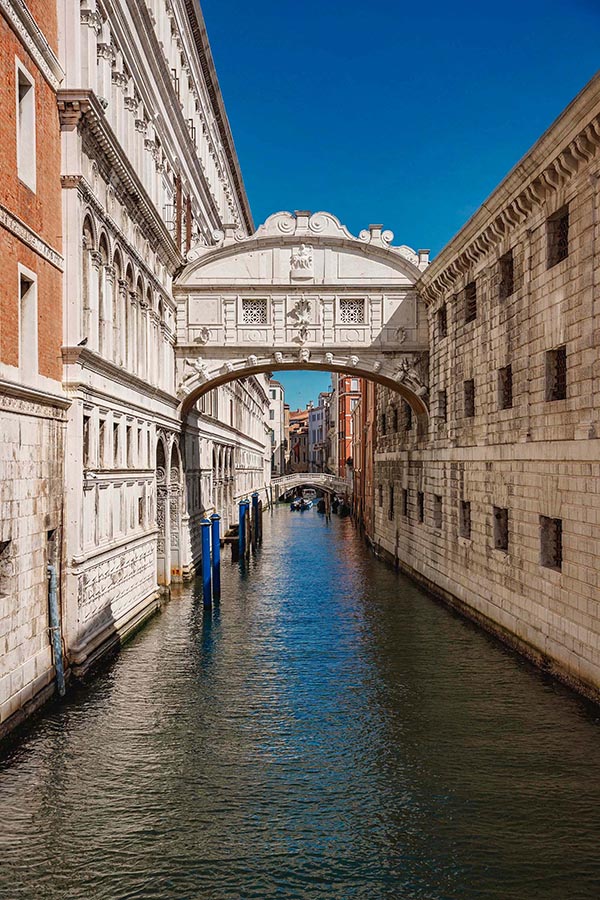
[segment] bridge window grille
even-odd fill
[[[268,320],[267,317],[267,299],[242,299],[242,321],[244,325],[266,325]]]
[[[459,512],[459,532],[460,536],[466,539],[471,539],[471,505],[470,501],[461,500]]]
[[[569,253],[569,211],[567,205],[559,210],[547,220],[547,268],[551,268],[566,258]]]
[[[508,520],[508,508],[493,507],[494,545],[495,549],[507,552],[509,543]]]
[[[562,520],[557,518],[551,518],[540,515],[540,561],[542,566],[560,571],[562,567]]]
[[[442,512],[443,508],[442,503],[442,495],[434,495],[433,500],[433,518],[434,528],[437,530],[441,530],[442,526]]]
[[[514,258],[512,248],[500,258],[500,275],[499,296],[500,300],[505,300],[513,293],[515,288],[514,275]]]
[[[440,338],[445,338],[448,332],[447,325],[447,307],[445,303],[439,308],[437,314],[438,330],[438,334]]]
[[[465,324],[475,320],[477,316],[477,300],[476,283],[473,281],[466,285],[465,290]]]
[[[567,369],[566,346],[564,345],[546,353],[546,400],[551,401],[565,399],[567,395]]]
[[[402,489],[402,516],[407,518],[409,514],[409,493],[408,489]]]
[[[419,523],[424,523],[424,491],[418,491],[417,496],[417,515]]]
[[[507,409],[513,407],[512,374],[512,367],[509,365],[498,369],[498,403],[499,409]]]
[[[364,299],[344,298],[340,300],[340,322],[347,325],[354,324],[365,324],[365,306]]]
[[[464,382],[464,413],[465,417],[470,418],[474,417],[475,413],[475,387],[473,379],[469,379]]]

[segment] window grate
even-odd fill
[[[551,268],[569,256],[569,214],[568,207],[563,207],[547,220],[547,268]]]
[[[513,293],[515,288],[514,275],[514,258],[512,248],[500,258],[500,277],[499,294],[500,300],[505,300]]]
[[[562,520],[557,518],[551,518],[540,515],[540,561],[542,566],[558,570],[562,569]]]
[[[475,385],[473,379],[469,379],[464,382],[464,417],[471,418],[475,416]]]
[[[509,539],[508,534],[508,508],[493,507],[494,527],[494,548],[502,551],[507,552]]]
[[[498,403],[499,409],[507,409],[512,407],[513,403],[512,376],[512,367],[509,365],[498,370]]]
[[[476,283],[473,281],[466,285],[465,290],[465,324],[475,320],[477,316],[477,298]]]
[[[267,316],[267,299],[242,299],[242,323],[245,325],[266,325],[268,321]]]
[[[433,502],[433,514],[434,528],[441,531],[442,525],[442,495],[434,495]]]
[[[438,393],[438,414],[442,422],[447,422],[447,394],[446,390],[439,390]]]
[[[547,352],[546,355],[546,401],[552,401],[566,399],[567,393],[567,368],[566,345],[562,346]]]
[[[395,516],[394,505],[394,485],[390,483],[389,488],[389,497],[388,516],[389,520],[393,520]]]
[[[471,502],[462,500],[460,503],[459,528],[459,532],[460,536],[466,539],[471,539]]]
[[[447,335],[447,307],[445,303],[439,308],[437,313],[438,331],[438,336],[441,338],[445,338]]]
[[[402,516],[407,518],[409,514],[409,493],[408,489],[402,489]]]
[[[340,320],[341,324],[365,324],[365,307],[363,299],[344,298],[340,300]]]
[[[424,492],[418,490],[417,497],[417,512],[419,524],[424,522]]]

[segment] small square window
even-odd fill
[[[475,385],[473,379],[469,379],[464,382],[464,413],[465,417],[470,418],[474,417],[475,413]]]
[[[506,409],[511,408],[513,404],[512,381],[512,367],[509,365],[498,369],[498,405],[499,409]]]
[[[566,346],[563,345],[555,349],[546,352],[546,390],[545,397],[546,401],[550,401],[566,399],[567,393],[567,365]]]
[[[441,338],[445,338],[448,332],[447,327],[447,306],[445,302],[437,311],[438,335]]]
[[[508,523],[508,508],[493,507],[494,548],[506,552],[508,551],[509,542]]]
[[[560,571],[562,567],[562,520],[558,518],[551,518],[540,515],[540,561],[542,566]]]
[[[365,304],[363,299],[343,298],[340,301],[340,323],[349,325],[354,324],[365,324]]]
[[[514,275],[514,260],[512,248],[500,258],[500,273],[499,296],[500,300],[505,300],[513,293],[515,288]]]
[[[475,320],[477,316],[477,298],[476,283],[473,281],[466,285],[465,290],[465,324]]]
[[[471,505],[469,501],[460,500],[459,517],[459,532],[460,536],[467,539],[471,539]]]
[[[569,255],[569,211],[567,205],[559,210],[547,220],[547,268],[551,268],[559,263]]]
[[[417,491],[417,515],[419,524],[424,522],[424,491]]]
[[[442,514],[443,510],[442,501],[442,495],[434,495],[433,500],[433,516],[434,528],[441,531],[442,525]]]

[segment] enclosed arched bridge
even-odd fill
[[[311,487],[324,492],[343,496],[352,494],[352,486],[350,482],[331,474],[321,473],[298,472],[274,478],[271,482],[275,500],[277,500],[290,490],[301,487]]]

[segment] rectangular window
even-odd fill
[[[31,377],[39,372],[38,363],[37,284],[33,274],[25,274],[20,268],[19,281],[19,367],[23,375]]]
[[[344,298],[340,300],[340,324],[365,324],[365,305],[363,299]]]
[[[469,501],[461,500],[459,510],[459,532],[460,536],[467,539],[471,539],[471,505]]]
[[[114,467],[118,467],[120,460],[119,435],[119,423],[113,423],[113,461]]]
[[[446,390],[439,390],[438,393],[438,416],[442,422],[447,422],[447,394]]]
[[[138,498],[138,525],[142,527],[144,520],[144,500],[143,496]]]
[[[566,258],[569,253],[569,211],[567,205],[548,218],[547,223],[547,269],[551,268]]]
[[[442,495],[434,495],[433,500],[433,518],[434,528],[441,531],[442,525]]]
[[[566,346],[563,345],[555,349],[546,352],[546,388],[545,397],[546,401],[562,400],[566,398],[567,394],[567,367]]]
[[[354,392],[358,391],[358,379],[351,379],[350,386],[350,390]]]
[[[268,322],[267,298],[261,298],[259,299],[242,299],[242,324],[247,325],[266,325]]]
[[[380,420],[381,426],[381,431],[382,435],[386,435],[387,431],[387,425],[386,414],[382,412]]]
[[[98,451],[98,465],[100,468],[104,467],[105,459],[106,458],[105,453],[106,419],[99,419]]]
[[[542,566],[560,571],[562,567],[562,520],[557,518],[551,518],[540,515],[540,561]]]
[[[131,468],[133,465],[133,457],[132,434],[132,429],[131,425],[126,425],[126,438],[127,466]]]
[[[475,413],[475,387],[473,379],[464,380],[464,413],[465,417],[470,418],[474,417]]]
[[[378,488],[378,505],[380,508],[383,507],[383,485],[379,483]]]
[[[514,260],[512,248],[500,258],[500,273],[499,296],[500,300],[505,300],[513,293],[515,288],[514,281]]]
[[[498,405],[499,409],[506,409],[511,408],[513,404],[512,381],[512,367],[509,365],[498,370]]]
[[[90,438],[91,416],[83,414],[83,434],[82,438],[83,458],[83,464],[84,468],[90,468]]]
[[[466,285],[465,290],[465,323],[468,323],[476,319],[477,313],[477,300],[476,283],[473,281]]]
[[[445,338],[447,335],[447,306],[445,302],[437,311],[438,337],[441,338]]]
[[[412,426],[412,407],[407,401],[403,401],[404,419],[404,426],[406,431],[411,430]]]
[[[508,508],[493,507],[494,548],[506,552],[508,551],[509,538],[508,529]]]
[[[12,591],[13,583],[14,564],[12,559],[11,540],[0,540],[0,597],[10,596]]]
[[[417,514],[419,523],[424,523],[424,494],[422,491],[418,491],[417,496]]]
[[[269,412],[269,416],[271,421],[273,421],[275,418],[275,411],[272,409],[270,409]]]
[[[271,399],[276,399],[276,390],[274,389],[273,388],[270,392]]]
[[[398,411],[397,407],[393,407],[392,414],[392,430],[394,433],[398,433]]]
[[[389,490],[389,497],[388,516],[389,520],[393,520],[395,515],[394,506],[394,485],[390,483]]]
[[[16,117],[17,129],[17,170],[19,179],[29,187],[32,191],[36,191],[36,128],[35,105],[35,92],[34,81],[18,60],[16,66],[17,98],[17,113]]]
[[[408,489],[402,489],[402,517],[408,517],[409,513],[409,493]]]

